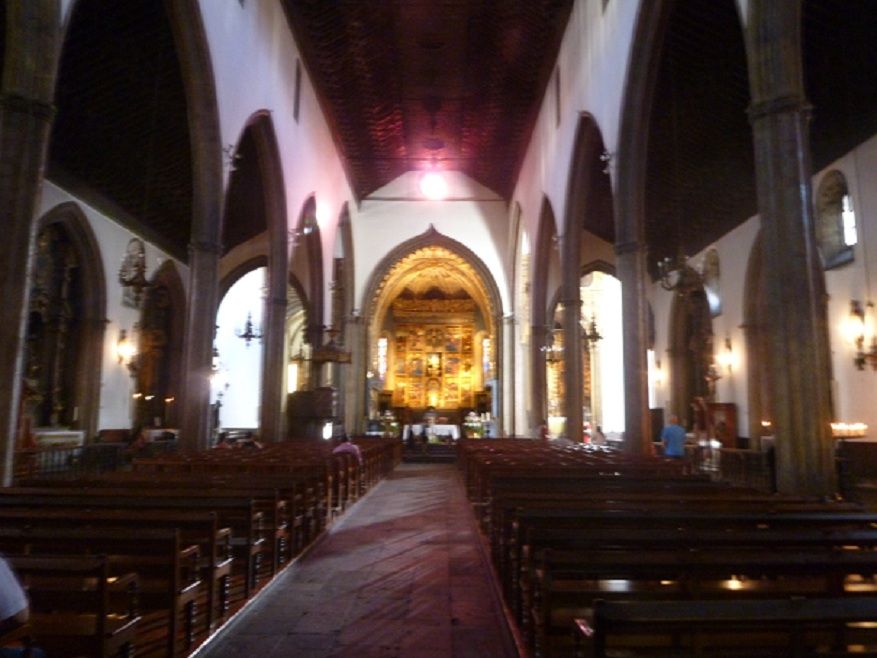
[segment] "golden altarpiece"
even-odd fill
[[[489,352],[491,343],[486,333],[475,303],[472,299],[399,299],[392,302],[390,318],[385,330],[388,341],[388,367],[386,388],[392,392],[392,403],[395,408],[403,407],[414,410],[429,407],[444,409],[473,408],[476,403],[476,394],[483,389],[485,377],[484,363],[492,363],[492,356]]]

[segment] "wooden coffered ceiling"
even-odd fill
[[[572,0],[386,0],[380,2],[301,0],[283,0],[284,6],[334,130],[357,197],[363,198],[407,171],[434,167],[461,171],[506,198],[510,196],[546,85],[549,80],[572,4]]]

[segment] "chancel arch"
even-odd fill
[[[23,423],[36,428],[72,429],[81,430],[89,437],[96,433],[106,308],[106,284],[98,243],[82,211],[74,203],[63,203],[40,218],[30,279],[30,299],[28,308],[24,358],[22,399],[19,426]]]
[[[384,409],[392,410],[400,421],[418,420],[427,407],[434,407],[450,421],[460,422],[467,411],[477,411],[501,418],[501,370],[498,355],[502,354],[500,327],[501,300],[495,281],[482,261],[465,246],[430,227],[425,233],[399,246],[388,254],[373,273],[365,300],[366,344],[365,355],[366,403],[369,416],[374,417]]]

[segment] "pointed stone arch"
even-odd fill
[[[308,342],[314,346],[322,345],[324,315],[324,299],[325,295],[323,257],[321,233],[316,216],[316,196],[310,195],[304,203],[294,230],[294,236],[289,264],[290,273],[294,274],[306,293],[308,316]]]
[[[467,273],[468,283],[475,293],[473,297],[480,307],[487,326],[487,331],[496,341],[494,348],[494,364],[497,382],[502,382],[502,360],[497,356],[502,354],[501,316],[502,306],[500,291],[492,274],[482,260],[470,249],[456,240],[437,231],[432,224],[425,232],[398,245],[381,260],[372,273],[362,299],[364,330],[360,348],[363,358],[357,374],[357,381],[365,383],[370,342],[387,310],[391,295],[387,293],[396,271],[400,270],[402,262],[428,251],[439,255],[443,252],[456,261],[455,266]],[[502,408],[503,390],[492,392],[500,407],[498,418],[502,419]],[[365,388],[360,386],[360,390],[365,399]],[[367,408],[363,401],[362,409]]]
[[[597,236],[602,235],[610,238],[614,236],[611,187],[604,157],[606,151],[599,126],[592,115],[585,113],[579,117],[568,180],[562,243],[562,276],[560,298],[564,305],[563,320],[564,343],[575,347],[581,344],[580,316],[581,312],[580,284],[582,263],[582,232],[587,229]],[[581,358],[565,358],[564,363],[564,376],[566,436],[578,441],[582,436],[582,395],[583,367]]]
[[[99,409],[102,361],[105,331],[107,298],[106,291],[106,279],[98,242],[85,215],[79,206],[71,201],[54,207],[40,218],[37,225],[38,234],[49,228],[61,229],[78,256],[80,307],[75,344],[66,346],[77,354],[68,393],[70,397],[68,406],[79,410],[75,413],[68,409],[70,418],[75,417],[69,424],[78,429],[82,429],[89,438],[96,435]]]
[[[551,270],[551,254],[556,249],[557,227],[555,216],[550,201],[545,197],[540,212],[536,239],[533,251],[533,273],[531,279],[531,342],[530,346],[531,376],[531,410],[530,426],[540,425],[547,417],[546,382],[546,367],[545,352],[541,349],[546,343],[547,333],[553,318],[553,306],[549,304],[549,290]]]

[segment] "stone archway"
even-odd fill
[[[379,333],[386,329],[385,320],[397,311],[409,321],[406,326],[423,328],[424,335],[404,342],[409,369],[400,368],[399,379],[416,387],[392,390],[393,401],[404,407],[428,407],[426,388],[437,384],[441,387],[435,398],[458,409],[478,407],[475,389],[466,389],[467,383],[492,384],[491,395],[497,419],[502,419],[501,298],[493,276],[481,260],[464,245],[440,233],[431,226],[423,234],[399,245],[387,254],[373,272],[363,300],[365,312],[361,353],[365,356],[358,372],[361,394],[365,400],[369,396],[367,371],[372,367]],[[489,362],[481,376],[465,375],[466,358],[481,358],[477,346],[467,346],[466,340],[472,341],[478,327],[491,342],[483,345],[492,352],[485,361]],[[419,345],[421,340],[425,348],[432,344],[443,369],[434,373],[436,382],[431,381],[428,363],[421,363],[422,369],[417,366],[419,348],[408,349],[408,345]],[[437,321],[444,312],[450,312],[457,322],[444,323]],[[395,370],[382,380],[381,385],[397,382]],[[475,324],[466,329],[467,313],[474,313]],[[461,326],[459,337],[452,327]],[[391,352],[390,359],[397,359],[397,353]]]

